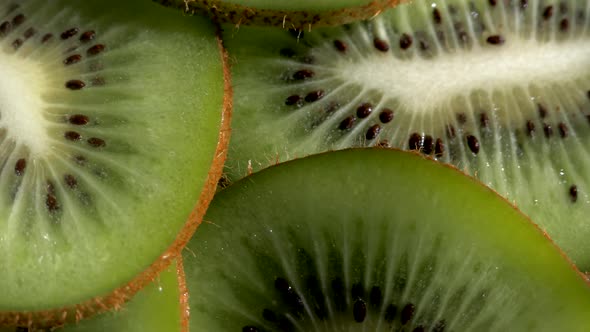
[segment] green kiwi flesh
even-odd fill
[[[180,332],[186,318],[183,298],[184,274],[181,260],[174,260],[169,267],[161,272],[154,281],[142,289],[127,303],[115,311],[106,312],[88,319],[81,320],[78,324],[69,324],[65,326],[48,328],[53,331],[68,332],[101,332],[105,331],[114,332],[160,332],[164,331],[175,332]],[[43,332],[49,330],[21,327],[13,327],[9,328],[0,328],[0,332]]]
[[[191,311],[190,327],[192,331],[542,331],[584,331],[590,322],[590,289],[586,280],[530,220],[493,191],[457,170],[410,152],[375,148],[330,152],[283,163],[254,174],[219,192],[212,202],[202,223],[183,254]]]
[[[401,0],[324,0],[320,1],[310,0],[287,1],[265,0],[193,0],[189,1],[181,0],[152,0],[164,5],[178,8],[188,13],[207,13],[216,21],[220,23],[231,23],[237,25],[254,25],[273,26],[285,28],[308,29],[320,26],[333,26],[368,18],[374,16],[384,9],[399,3]]]
[[[234,63],[235,98],[234,139],[230,146],[226,173],[230,181],[277,162],[318,152],[354,146],[381,146],[420,150],[442,162],[451,163],[473,175],[511,201],[543,228],[583,271],[590,271],[590,224],[587,217],[590,213],[590,125],[590,6],[587,1],[479,0],[418,1],[398,6],[371,20],[336,28],[319,29],[294,35],[277,29],[227,27],[224,37]]]
[[[154,281],[140,291],[127,303],[119,310],[102,314],[82,321],[75,325],[67,325],[62,329],[56,330],[63,332],[99,332],[103,331],[118,332],[180,332],[186,318],[185,312],[189,309],[182,305],[186,304],[183,299],[184,273],[181,260],[175,260],[166,270],[162,271]]]
[[[181,17],[180,13],[149,2],[138,1],[5,1],[0,6],[0,165],[0,295],[0,324],[30,324],[27,317],[39,313],[34,324],[43,325],[76,318],[120,303],[154,276],[159,268],[155,262],[175,243],[179,233],[196,222],[193,212],[204,190],[213,164],[220,164],[218,146],[224,101],[224,68],[214,26],[206,19]],[[169,261],[171,255],[165,254],[160,261]],[[76,305],[73,311],[62,309]]]

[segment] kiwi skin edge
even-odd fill
[[[227,52],[224,47],[219,32],[216,37],[223,68],[224,94],[220,129],[217,145],[204,187],[190,215],[175,240],[159,258],[146,269],[132,280],[108,294],[94,298],[71,307],[65,307],[58,309],[40,311],[22,312],[10,311],[0,312],[0,326],[18,326],[31,328],[43,328],[61,326],[67,323],[75,323],[83,319],[105,311],[121,309],[122,305],[132,298],[134,294],[150,283],[154,281],[160,272],[169,266],[174,259],[181,256],[181,252],[200,223],[216,191],[218,181],[222,173],[227,154],[230,132],[230,124],[233,106],[233,92]],[[184,326],[188,326],[188,316],[186,283],[183,281],[180,286],[181,295],[182,321],[181,326],[185,332]]]
[[[217,0],[151,0],[165,6],[177,8],[190,15],[201,14],[210,16],[215,22],[236,24],[236,26],[245,25],[272,26],[300,30],[310,30],[314,27],[334,26],[374,17],[384,10],[397,5],[406,0],[374,0],[367,4],[354,7],[323,11],[314,11],[310,12],[302,11],[259,9],[236,4],[227,3]]]

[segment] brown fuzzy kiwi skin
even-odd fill
[[[182,256],[179,256],[176,261],[177,267],[177,277],[179,288],[179,303],[181,324],[180,327],[180,332],[189,332],[189,323],[190,315],[189,296],[188,287],[187,285]]]
[[[223,64],[224,96],[223,100],[221,122],[217,145],[212,165],[209,171],[204,187],[196,204],[182,229],[174,241],[159,258],[146,269],[125,285],[116,289],[109,294],[97,297],[71,307],[42,311],[20,312],[0,312],[0,326],[13,326],[26,327],[30,329],[43,328],[53,328],[65,325],[67,323],[76,323],[82,319],[90,317],[96,314],[110,310],[118,310],[140,290],[155,280],[161,271],[165,269],[176,259],[181,260],[181,252],[199,225],[215,193],[218,182],[221,176],[226,158],[230,134],[230,124],[233,107],[233,92],[228,57],[218,32],[217,41]],[[188,304],[186,282],[182,279],[181,288],[181,312],[182,326],[186,327],[181,331],[188,331]],[[184,278],[184,271],[181,276]]]
[[[375,0],[365,5],[358,6],[328,11],[318,11],[314,12],[261,9],[257,9],[241,5],[227,3],[217,0],[151,0],[165,6],[178,8],[188,14],[198,14],[210,16],[215,22],[235,24],[238,28],[241,25],[272,26],[298,30],[310,30],[314,27],[336,26],[370,18],[376,16],[385,9],[396,6],[405,0]]]

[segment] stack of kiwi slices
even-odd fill
[[[345,0],[316,1],[222,0],[105,0],[5,0],[0,3],[0,85],[0,161],[0,332],[162,331],[267,331],[587,331],[590,327],[590,284],[583,271],[590,271],[590,247],[584,240],[590,232],[584,217],[590,208],[588,192],[590,77],[585,68],[590,58],[590,5],[578,0]]]

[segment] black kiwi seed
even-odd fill
[[[66,82],[65,87],[71,90],[79,90],[85,87],[86,84],[83,81],[79,80],[71,80]]]
[[[410,135],[409,142],[409,149],[412,150],[419,150],[421,146],[421,142],[422,138],[420,134],[416,133],[414,133]]]
[[[92,137],[87,140],[87,141],[90,145],[97,148],[106,146],[106,142],[102,139],[94,137]]]
[[[538,106],[538,111],[539,115],[541,118],[545,118],[547,115],[547,110],[545,106],[539,103]]]
[[[558,124],[558,128],[560,133],[560,136],[563,138],[567,137],[568,133],[568,128],[566,124],[562,122]]]
[[[365,136],[367,140],[371,140],[377,137],[380,132],[381,128],[378,124],[376,124],[368,128]]]
[[[57,199],[55,195],[55,188],[52,182],[48,181],[46,185],[46,189],[47,193],[46,198],[46,205],[47,209],[51,212],[54,212],[59,209],[59,205]]]
[[[15,39],[12,43],[13,48],[16,50],[20,48],[22,46],[23,42],[20,38],[16,38],[18,39]]]
[[[478,139],[473,135],[468,135],[467,138],[467,142],[468,146],[473,153],[476,154],[479,152],[480,147]]]
[[[298,95],[292,95],[288,97],[287,97],[285,101],[285,104],[290,106],[293,105],[301,105],[301,103],[303,99]]]
[[[2,37],[8,34],[11,30],[11,26],[10,22],[6,21],[0,24],[0,36],[2,36]]]
[[[544,124],[543,127],[544,133],[546,138],[550,138],[553,134],[553,130],[550,124]]]
[[[487,128],[489,124],[489,118],[487,114],[485,113],[481,113],[480,118],[480,124],[482,128]]]
[[[578,193],[577,186],[575,185],[571,185],[569,189],[569,194],[571,201],[575,203],[577,201]]]
[[[520,3],[520,8],[522,9],[526,9],[528,6],[528,0],[521,0]]]
[[[444,144],[442,140],[443,139],[437,138],[436,142],[435,143],[435,156],[438,158],[442,157],[444,153]]]
[[[413,40],[411,36],[405,33],[401,35],[399,43],[401,49],[405,50],[412,46]]]
[[[313,91],[308,93],[305,97],[305,101],[308,102],[314,102],[324,97],[324,91],[322,90],[316,90],[318,91]]]
[[[105,45],[101,44],[97,44],[91,47],[87,50],[87,55],[96,55],[100,53],[105,49]]]
[[[500,35],[491,35],[493,36],[489,36],[486,40],[488,44],[495,45],[500,45],[504,43],[505,41],[504,37]]]
[[[307,69],[303,69],[296,72],[292,76],[294,80],[303,80],[311,78],[313,78],[315,74],[313,71]]]
[[[374,38],[374,47],[378,50],[382,52],[387,52],[389,49],[389,45],[385,40],[378,38]]]
[[[72,141],[80,140],[81,139],[81,135],[77,132],[73,131],[67,131],[64,135],[65,138]]]
[[[456,118],[457,116],[457,121],[462,125],[466,123],[467,119],[466,114],[461,112],[462,113],[457,113]]]
[[[358,118],[365,118],[371,114],[373,106],[369,103],[363,103],[357,108],[356,113]]]
[[[407,303],[403,308],[401,312],[401,316],[400,320],[402,324],[402,325],[406,325],[413,317],[415,312],[415,308],[414,304],[410,303]]]
[[[64,176],[64,180],[67,185],[71,188],[74,189],[76,188],[78,183],[76,178],[73,175],[69,174],[65,174]]]
[[[36,30],[34,28],[30,28],[26,30],[23,35],[26,38],[24,39],[28,39],[32,37],[36,34]]]
[[[49,33],[48,33],[44,35],[43,36],[41,40],[42,43],[46,43],[47,42],[53,38],[53,34]]]
[[[22,14],[18,14],[12,19],[12,23],[13,27],[17,27],[22,24],[25,20],[25,16]]]
[[[79,62],[82,58],[82,56],[78,54],[74,54],[76,55],[72,55],[66,58],[63,62],[66,65],[70,65]]]
[[[526,128],[528,136],[532,136],[533,133],[535,129],[535,125],[532,120],[528,120],[526,123]]]
[[[339,52],[344,53],[346,52],[347,48],[347,44],[340,40],[334,40],[334,46]]]
[[[343,130],[347,130],[352,128],[356,120],[355,119],[353,116],[349,116],[342,120],[339,126],[339,129]]]
[[[380,121],[385,124],[390,122],[393,120],[394,116],[393,110],[386,108],[380,112],[379,117]]]
[[[353,315],[356,322],[360,323],[364,321],[367,313],[366,303],[361,299],[359,299],[354,302],[353,309]]]
[[[27,164],[26,159],[22,158],[18,160],[17,161],[15,164],[15,174],[19,176],[23,175]]]
[[[242,332],[259,332],[258,328],[257,328],[253,326],[245,326],[242,328]]]
[[[442,21],[441,15],[439,10],[436,8],[434,8],[433,11],[433,19],[436,24],[440,24]]]
[[[543,12],[543,17],[545,20],[549,20],[553,15],[553,7],[554,6],[550,5],[546,7]]]
[[[69,121],[71,124],[78,125],[86,125],[89,121],[89,120],[88,116],[81,114],[74,114],[76,115],[72,115],[69,117]]]
[[[95,31],[91,30],[90,30],[81,34],[80,38],[79,38],[81,42],[85,43],[90,41],[94,39],[96,35]]]
[[[426,135],[424,136],[422,152],[427,155],[429,155],[432,153],[433,149],[433,140],[432,136]]]
[[[567,31],[569,28],[569,20],[566,18],[565,18],[560,21],[560,30],[563,32]]]
[[[79,29],[77,28],[71,28],[61,33],[60,37],[63,41],[64,40],[68,39],[76,35],[79,31]]]
[[[382,301],[382,292],[379,286],[373,286],[370,292],[369,298],[369,302],[372,307],[378,307],[381,305]]]

